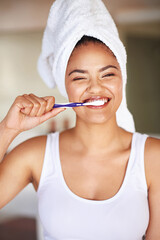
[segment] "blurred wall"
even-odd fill
[[[150,134],[156,136],[160,136],[160,124],[159,126],[160,118],[160,67],[159,69],[160,61],[160,20],[155,22],[151,22],[135,24],[123,24],[119,26],[120,33],[127,50],[128,59],[127,68],[128,72],[127,93],[127,98],[128,106],[134,117],[136,128],[136,130],[141,132]]]

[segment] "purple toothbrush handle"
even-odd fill
[[[80,103],[76,102],[78,103],[74,102],[76,103],[72,103],[60,104],[54,104],[53,108],[57,108],[64,107],[64,108],[69,107],[76,107],[83,106],[83,103]]]

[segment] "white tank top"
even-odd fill
[[[48,134],[47,139],[46,148],[42,172],[37,193],[38,195],[38,204],[39,214],[43,227],[45,240],[141,240],[146,231],[149,221],[149,211],[147,195],[147,187],[144,166],[144,147],[147,136],[139,133],[134,133],[132,138],[131,151],[125,175],[123,182],[119,190],[112,198],[105,200],[90,200],[80,197],[72,192],[67,185],[64,179],[59,154],[59,132]]]

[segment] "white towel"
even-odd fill
[[[44,81],[50,88],[54,88],[56,85],[63,96],[67,97],[65,86],[65,74],[68,61],[71,54],[77,42],[85,35],[94,37],[100,40],[109,47],[116,57],[121,69],[123,81],[123,97],[122,102],[116,114],[117,118],[117,122],[119,126],[131,132],[135,131],[133,117],[127,108],[126,99],[126,84],[127,80],[126,67],[126,53],[125,48],[121,41],[115,24],[110,14],[101,0],[56,0],[51,7],[46,27],[43,38],[42,47],[42,51],[38,61],[38,69],[41,76]]]

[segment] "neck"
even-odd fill
[[[97,152],[98,148],[100,152],[103,149],[110,149],[114,148],[116,143],[119,141],[123,130],[119,127],[118,126],[116,120],[116,116],[115,118],[110,120],[105,123],[99,124],[89,123],[85,122],[80,119],[77,119],[75,128],[73,130],[75,138],[78,139],[79,143],[81,143],[85,149],[86,148],[89,152]]]

